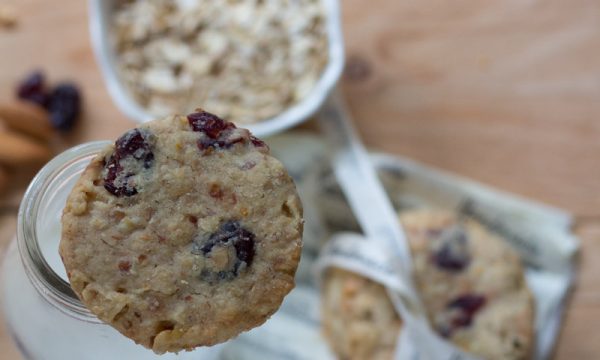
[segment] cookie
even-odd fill
[[[341,359],[363,359],[384,360],[393,359],[395,349],[402,322],[387,295],[386,290],[382,285],[363,277],[347,271],[331,267],[328,271],[322,291],[322,317],[323,331],[325,336],[336,355]]]
[[[532,295],[525,282],[524,272],[519,255],[502,238],[487,231],[482,225],[470,218],[460,218],[449,212],[421,210],[402,214],[400,218],[409,241],[413,260],[415,285],[425,306],[434,329],[441,335],[447,338],[466,351],[487,359],[529,359],[534,337],[534,307]]]
[[[267,145],[247,131],[206,112],[199,111],[187,116],[173,116],[147,123],[127,132],[93,159],[83,173],[69,196],[63,213],[60,251],[72,288],[90,311],[128,337],[157,353],[172,352],[217,344],[265,322],[279,307],[284,297],[294,286],[294,276],[300,256],[303,223],[302,208],[294,183],[281,163],[270,155]]]
[[[428,315],[431,325],[436,332],[466,351],[485,359],[529,359],[533,347],[534,331],[534,307],[532,295],[524,280],[524,271],[518,254],[499,237],[490,233],[474,220],[467,218],[460,218],[449,212],[430,210],[416,210],[401,214],[400,219],[408,239],[413,259],[413,274],[415,285]],[[324,333],[335,352],[345,359],[368,359],[382,353],[381,349],[390,349],[389,337],[382,337],[378,340],[356,336],[354,326],[358,326],[365,333],[391,333],[397,338],[400,320],[381,285],[342,270],[334,269],[326,273],[323,296],[324,320]],[[389,313],[390,319],[383,321],[372,314]],[[382,358],[391,359],[394,352],[387,350]],[[358,299],[369,299],[368,304]],[[374,300],[378,296],[386,299]],[[335,309],[347,307],[345,311]]]

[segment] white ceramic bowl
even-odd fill
[[[259,137],[275,134],[294,126],[306,120],[318,110],[335,86],[341,74],[344,64],[344,50],[340,19],[340,9],[338,0],[322,0],[326,10],[328,40],[329,44],[329,61],[321,77],[312,92],[301,101],[274,117],[253,124],[243,125]],[[98,62],[110,95],[117,106],[128,118],[140,123],[156,118],[136,102],[125,85],[120,79],[115,61],[116,57],[110,42],[110,16],[115,0],[89,0],[90,27],[92,44]]]

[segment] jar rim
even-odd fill
[[[70,170],[72,174],[80,174],[74,168],[87,158],[93,157],[102,149],[111,143],[110,141],[94,141],[75,146],[59,154],[44,166],[37,174],[31,182],[24,195],[19,209],[17,227],[17,242],[19,251],[27,276],[38,292],[46,300],[61,311],[73,317],[89,322],[100,323],[99,319],[90,312],[81,302],[68,283],[52,269],[44,257],[39,242],[36,226],[36,221],[41,205],[50,185],[59,180],[61,175]]]

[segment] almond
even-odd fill
[[[3,131],[0,134],[0,164],[11,166],[16,166],[36,164],[40,164],[50,159],[52,152],[48,146],[37,142],[15,132]]]
[[[0,103],[0,119],[9,127],[20,132],[33,136],[39,139],[46,140],[50,139],[53,136],[54,132],[49,120],[48,115],[45,111],[38,106],[21,101],[13,101],[13,102]]]

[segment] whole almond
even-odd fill
[[[35,164],[40,164],[50,159],[52,152],[48,146],[44,144],[35,141],[18,133],[9,131],[0,131],[0,164],[11,166],[23,166]]]
[[[49,120],[48,114],[44,110],[37,106],[23,101],[14,101],[10,102],[0,103],[0,118],[6,125],[14,130],[33,136],[39,139],[48,140],[53,136],[54,132]]]

